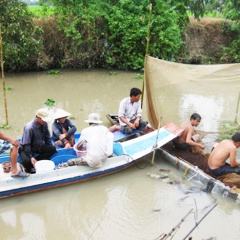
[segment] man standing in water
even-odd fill
[[[197,147],[201,149],[204,149],[204,145],[200,143],[200,138],[199,134],[195,134],[195,128],[193,127],[197,127],[201,121],[201,116],[197,113],[193,113],[190,118],[190,121],[185,122],[180,125],[180,128],[184,129],[180,136],[173,140],[173,143],[176,149],[181,150],[188,150],[192,147]]]
[[[240,133],[235,133],[232,137],[231,139],[227,139],[223,140],[214,147],[209,157],[208,161],[208,165],[210,170],[212,174],[218,176],[230,173],[235,173],[240,174],[240,162],[237,162],[236,157],[237,149],[240,145]],[[230,158],[230,164],[226,163],[226,159]]]

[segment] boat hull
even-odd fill
[[[102,167],[98,168],[92,168],[88,166],[68,166],[67,161],[71,159],[78,158],[73,148],[67,150],[63,148],[58,150],[59,151],[52,156],[51,160],[54,164],[55,168],[48,169],[44,169],[44,172],[36,172],[36,174],[32,174],[26,178],[15,178],[11,177],[11,173],[4,173],[2,168],[0,168],[0,198],[8,197],[48,189],[85,181],[104,176],[123,170],[133,165],[144,157],[170,141],[175,138],[181,129],[172,124],[169,124],[159,129],[130,140],[122,142],[119,141],[113,142],[113,150],[114,154],[106,160]],[[4,154],[0,156],[0,162],[9,161],[9,154]],[[121,134],[118,130],[114,134],[115,138]],[[176,131],[172,131],[174,130],[173,126],[175,126]]]
[[[46,172],[33,174],[26,179],[20,178],[13,178],[9,177],[4,180],[0,180],[0,198],[3,198],[28,193],[35,192],[47,189],[54,188],[85,181],[115,173],[128,168],[133,165],[142,159],[138,159],[133,161],[127,156],[119,156],[115,157],[109,158],[106,162],[103,167],[97,169],[93,169],[87,166],[75,166],[57,169],[53,171]]]
[[[192,165],[183,159],[181,159],[172,155],[163,149],[159,149],[161,157],[167,162],[178,169],[180,171],[184,173],[186,178],[187,176],[189,180],[196,178],[199,182],[200,181],[203,186],[203,190],[204,188],[206,192],[213,194],[216,194],[224,197],[228,197],[234,200],[239,201],[240,201],[240,194],[236,192],[235,192],[229,187],[220,181],[212,177],[196,166]]]

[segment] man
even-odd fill
[[[83,156],[77,159],[68,161],[68,165],[77,165],[86,164],[91,167],[97,167],[95,168],[101,167],[106,160],[107,160],[108,156],[112,155],[113,151],[113,133],[109,131],[107,127],[100,125],[102,122],[98,114],[96,113],[91,113],[88,118],[85,122],[89,123],[89,126],[85,128],[81,131],[81,135],[78,143],[76,143],[77,150],[83,150],[82,147],[84,145],[86,152],[85,156]]]
[[[2,154],[6,151],[10,149],[10,153],[11,169],[11,177],[26,177],[30,175],[26,173],[20,170],[20,171],[18,170],[17,165],[18,148],[20,143],[19,144],[18,140],[11,138],[0,132],[0,154]]]
[[[185,122],[180,125],[180,128],[184,129],[180,136],[173,140],[173,143],[176,149],[181,150],[188,150],[192,148],[190,147],[197,147],[201,149],[204,149],[204,145],[200,143],[200,138],[199,134],[194,134],[195,130],[194,127],[197,127],[201,121],[201,116],[197,113],[193,113],[190,118],[190,121]]]
[[[140,99],[142,93],[140,89],[136,88],[132,88],[130,91],[130,96],[126,98],[123,99],[120,103],[118,112],[118,116],[121,128],[121,131],[126,134],[130,134],[136,129],[142,130],[147,126],[147,122],[143,120],[142,120],[141,116],[142,114],[141,103]]]
[[[236,157],[237,149],[240,145],[240,133],[235,133],[232,137],[231,139],[227,139],[223,140],[213,148],[208,160],[208,165],[211,173],[217,176],[218,176],[230,173],[235,173],[240,174],[240,162],[237,162]],[[230,158],[230,164],[226,163],[226,159]]]
[[[19,149],[19,153],[22,160],[22,164],[25,168],[27,172],[31,173],[35,173],[34,164],[39,160],[49,160],[52,155],[56,152],[56,147],[52,143],[48,126],[47,122],[51,120],[49,113],[45,107],[41,109],[37,110],[35,118],[25,125]]]

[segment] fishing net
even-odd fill
[[[146,55],[145,62],[145,67],[143,105],[143,110],[153,128],[157,129],[160,121],[161,126],[169,122],[178,124],[189,119],[193,112],[197,112],[203,117],[200,126],[200,130],[207,132],[217,132],[219,125],[222,121],[238,121],[239,116],[238,111],[239,106],[240,76],[240,64],[197,65],[175,63],[161,60]]]

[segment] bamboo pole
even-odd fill
[[[238,112],[240,99],[240,91],[238,97],[238,98],[236,111],[235,118],[235,123],[237,123]]]
[[[150,3],[149,8],[149,15],[148,28],[146,40],[147,40],[146,49],[145,55],[146,57],[149,53],[149,49],[150,35],[151,22],[152,12],[152,3]],[[143,105],[144,93],[144,82],[143,80],[142,88],[141,103],[141,105]]]
[[[152,12],[152,3],[150,3],[149,8],[149,17],[148,26],[148,30],[146,39],[147,41],[146,50],[146,54],[147,56],[149,52],[149,48],[150,36],[151,22]]]
[[[191,209],[180,221],[174,228],[172,228],[170,232],[166,234],[164,234],[160,236],[162,238],[157,238],[157,240],[165,240],[173,234],[176,230],[180,228],[181,225],[185,220],[188,216],[189,215],[193,212],[193,209]]]
[[[155,154],[157,147],[158,143],[158,139],[159,131],[161,127],[161,121],[159,121],[158,125],[158,129],[156,139],[155,145],[153,147],[154,152],[153,150],[153,152],[151,165],[155,164],[154,163],[155,158]]]
[[[2,81],[2,85],[4,101],[5,113],[5,125],[8,125],[8,117],[7,104],[6,91],[5,84],[4,67],[3,53],[3,49],[2,32],[2,24],[0,21],[0,59],[1,65]]]
[[[207,215],[217,206],[217,203],[213,204],[213,206],[209,209],[210,210],[206,212],[201,219],[197,222],[196,223],[195,225],[191,230],[182,240],[185,240],[196,228]]]

